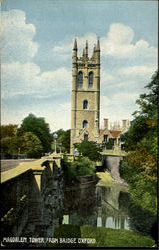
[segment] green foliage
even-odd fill
[[[10,147],[12,140],[12,138],[10,137],[4,137],[6,138],[2,138],[1,141],[1,153],[8,154],[10,153]]]
[[[142,207],[142,208],[151,212],[154,214],[156,213],[157,207],[157,198],[156,200],[157,194],[157,182],[151,180],[147,180],[143,175],[140,174],[136,176],[135,180],[130,186],[130,195],[132,199],[137,205]],[[142,188],[143,187],[145,188]]]
[[[22,143],[21,148],[21,152],[28,155],[28,156],[33,158],[37,158],[41,156],[43,150],[41,141],[39,139],[37,136],[30,132],[26,132],[26,134],[25,132],[21,138]]]
[[[127,151],[133,150],[135,149],[137,144],[141,139],[145,137],[145,136],[149,131],[150,130],[147,120],[148,122],[148,118],[143,116],[138,116],[140,117],[136,117],[131,123],[131,125],[129,129],[125,134],[121,136],[121,140],[125,142],[124,149]]]
[[[77,148],[80,154],[81,154],[85,157],[87,157],[91,160],[93,161],[97,161],[101,159],[101,156],[100,151],[101,151],[100,147],[93,142],[92,142],[85,140],[83,141],[81,141],[83,142],[79,144],[75,144],[75,148]]]
[[[155,117],[157,121],[158,102],[158,94],[159,90],[158,83],[158,79],[159,75],[157,70],[152,77],[152,81],[144,88],[147,88],[148,89],[148,93],[141,94],[139,99],[135,102],[139,105],[140,109],[140,110],[135,112],[134,115],[141,115],[145,114],[146,116],[152,118],[150,117]]]
[[[80,157],[79,159],[72,162],[68,162],[67,159],[63,159],[62,162],[62,168],[63,166],[65,180],[66,182],[75,179],[80,176],[85,176],[94,174],[95,170],[95,163],[88,158],[86,157]]]
[[[1,140],[1,153],[8,154],[19,154],[20,152],[20,148],[22,144],[22,140],[21,139],[23,138],[16,136],[12,137],[6,137],[2,139]]]
[[[59,144],[62,144],[62,152],[67,153],[69,153],[70,149],[70,130],[64,131],[63,129],[59,129],[61,130],[56,131],[57,136],[58,134],[57,145],[57,151],[61,151],[60,150]]]
[[[51,150],[51,143],[53,139],[51,134],[50,131],[49,126],[42,117],[38,118],[34,115],[33,114],[29,114],[23,121],[20,127],[17,131],[17,133],[20,137],[21,136],[26,132],[31,132],[38,137],[42,144],[43,152],[44,153],[50,152]]]
[[[76,176],[83,176],[90,175],[94,174],[95,168],[95,163],[88,158],[86,157],[83,157],[79,158],[80,159],[74,161],[73,163],[72,161],[71,167],[76,170]]]
[[[106,146],[106,149],[113,149],[114,144],[114,140],[116,139],[110,138],[108,142],[104,143],[103,142],[103,146]]]
[[[27,154],[29,158],[30,157],[37,158],[41,156],[42,152],[42,144],[40,140],[39,140],[37,136],[30,132],[26,132],[21,136],[7,137],[2,139],[1,142],[1,153],[8,154]]]
[[[152,79],[152,82],[145,87],[148,88],[148,93],[140,95],[140,99],[136,100],[141,110],[134,112],[135,118],[132,122],[129,131],[121,138],[125,143],[125,150],[130,151],[130,152],[120,167],[120,171],[121,177],[125,179],[129,183],[130,187],[130,193],[131,197],[136,204],[141,206],[145,209],[155,214],[157,210],[157,100],[158,88],[157,79],[158,73],[155,73]]]
[[[148,237],[132,231],[126,230],[120,230],[112,229],[101,227],[96,227],[87,225],[79,227],[81,228],[81,232],[82,238],[93,238],[97,241],[96,242],[95,244],[89,244],[89,247],[152,247],[154,244],[154,240]]]
[[[10,125],[2,125],[1,128],[0,139],[2,139],[8,137],[14,137],[16,134],[18,125],[12,124],[8,124]]]

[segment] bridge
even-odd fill
[[[40,159],[32,162],[24,162],[20,163],[17,167],[1,173],[1,237],[11,237],[15,236],[17,237],[22,235],[25,237],[32,237],[32,235],[46,237],[53,237],[54,228],[59,225],[60,221],[60,215],[62,211],[63,205],[63,191],[62,193],[63,185],[63,178],[61,166],[61,156],[54,154],[53,155],[46,157]]]

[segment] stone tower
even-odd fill
[[[72,61],[72,100],[71,123],[71,144],[70,153],[73,154],[74,152],[74,148],[73,143],[80,143],[82,140],[87,139],[91,141],[97,141],[99,134],[99,129],[100,107],[100,47],[99,40],[94,47],[92,57],[89,58],[88,53],[88,43],[86,40],[86,45],[83,51],[82,57],[78,57],[77,52],[78,51],[76,38],[74,42]]]

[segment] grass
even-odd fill
[[[120,230],[107,228],[101,227],[96,227],[87,225],[79,227],[81,228],[81,234],[82,238],[92,238],[96,239],[96,243],[92,245],[92,244],[88,246],[99,247],[152,247],[154,244],[154,240],[146,236],[144,236],[138,233],[128,230]]]
[[[77,243],[70,243],[72,244],[64,243],[59,243],[55,244],[53,243],[49,243],[48,242],[47,247],[68,247],[72,248],[85,247],[87,248],[92,247],[151,247],[155,244],[153,239],[150,238],[141,234],[128,230],[120,230],[101,227],[97,227],[88,225],[81,226],[71,225],[61,225],[59,228],[55,229],[54,236],[54,238],[56,238],[60,241],[61,238],[66,240],[71,238],[75,238]],[[79,239],[86,240],[90,239],[94,240],[95,243],[90,244],[78,243]]]

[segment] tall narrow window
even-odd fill
[[[82,88],[83,86],[83,73],[80,71],[78,74],[78,88]]]
[[[89,101],[85,100],[83,102],[83,109],[88,109],[88,102]]]
[[[93,86],[93,72],[90,72],[89,75],[89,88],[92,88]]]
[[[88,123],[85,119],[83,122],[83,128],[86,128],[88,124]]]
[[[107,142],[108,136],[109,135],[104,135],[103,140],[105,142]]]

